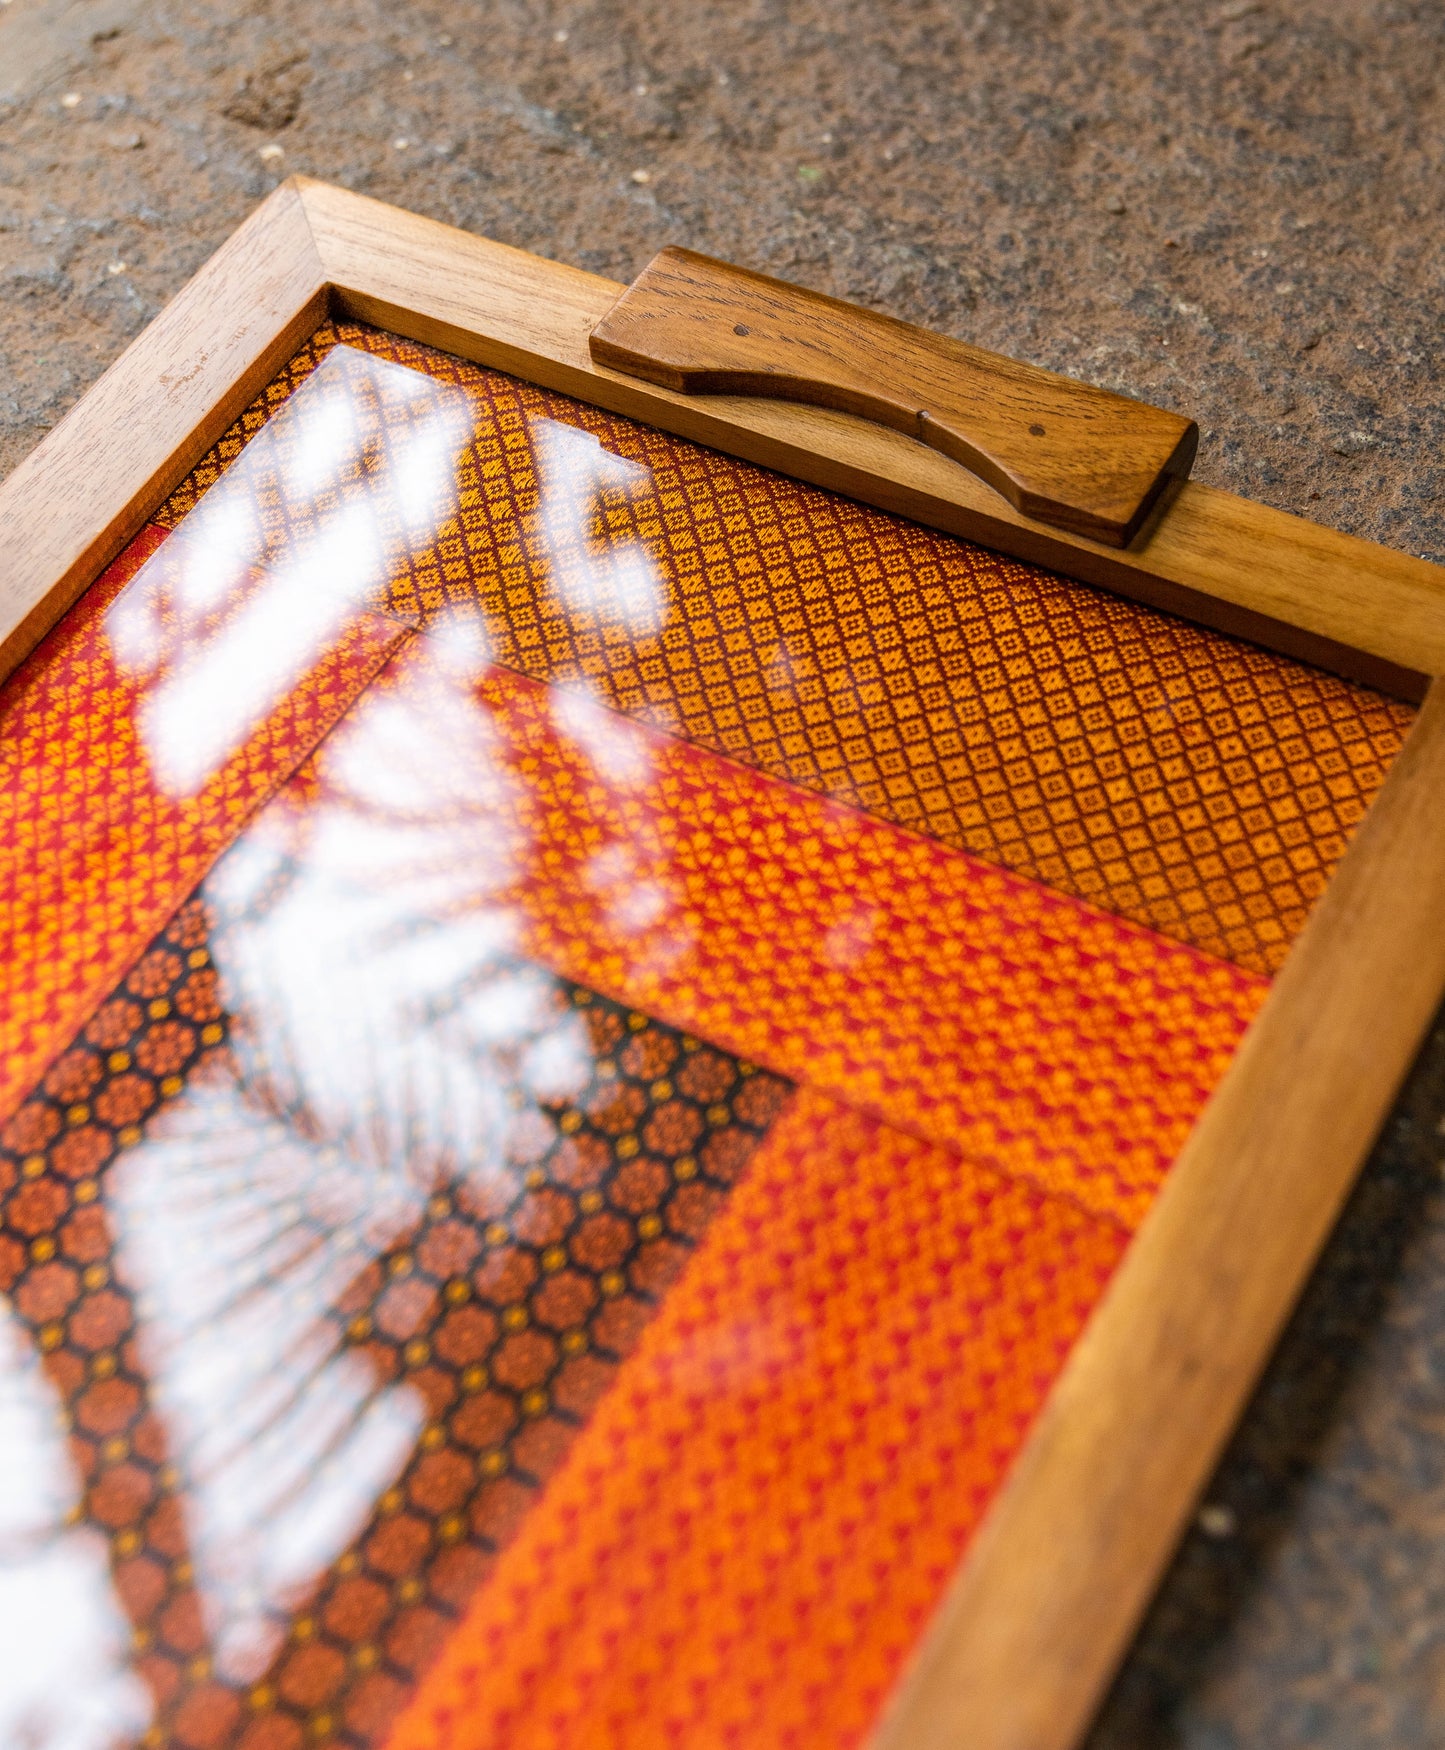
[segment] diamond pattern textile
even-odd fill
[[[409,342],[349,325],[323,328],[178,491],[162,520],[179,518],[337,345],[402,362],[470,395],[476,436],[459,461],[460,506],[437,539],[412,549],[389,587],[391,605],[426,617],[481,616],[500,660],[542,680],[584,675],[610,703],[706,746],[968,851],[1257,972],[1277,970],[1405,736],[1412,709],[1304,666]],[[641,578],[656,592],[655,614],[630,628],[607,611],[618,585]]]

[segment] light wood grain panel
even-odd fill
[[[1068,1750],[1086,1727],[1431,1023],[1445,980],[1445,684],[1435,685],[1395,766],[1069,1362],[875,1741],[877,1750]]]
[[[328,296],[301,200],[294,186],[282,186],[244,223],[0,487],[0,678],[11,671],[145,521],[149,514],[324,317]]]
[[[321,184],[297,179],[340,311],[751,460],[1410,698],[1422,697],[1425,676],[1445,672],[1445,569],[1188,480],[1167,488],[1138,541],[1123,551],[1031,522],[979,479],[911,438],[835,410],[729,397],[693,398],[597,367],[589,355],[588,336],[622,290],[617,284]]]

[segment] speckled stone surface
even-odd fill
[[[1117,0],[788,0],[493,3],[345,0],[303,10],[276,0],[0,0],[0,472],[13,466],[269,188],[298,169],[625,280],[664,242],[681,241],[1195,414],[1205,431],[1197,476],[1444,562],[1445,11],[1436,0],[1232,0],[1196,7]],[[1445,1030],[1432,1041],[1209,1499],[1096,1731],[1092,1750],[1437,1746],[1445,1735]]]

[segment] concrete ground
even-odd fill
[[[1205,431],[1198,477],[1445,562],[1445,386],[1438,339],[1445,330],[1445,12],[1435,0],[1216,0],[1192,8],[1150,0],[594,0],[338,0],[305,11],[277,0],[0,0],[0,473],[14,465],[267,190],[292,170],[307,172],[624,280],[662,243],[678,240],[1195,414]],[[1432,1041],[1096,1731],[1092,1748],[1404,1750],[1445,1740],[1445,1028]]]

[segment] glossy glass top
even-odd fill
[[[1401,741],[1410,713],[1357,688],[404,342],[325,328],[0,695],[0,1185],[0,1442],[1,1742],[62,1750],[115,1746],[841,1744],[861,1742],[1074,1340]]]

